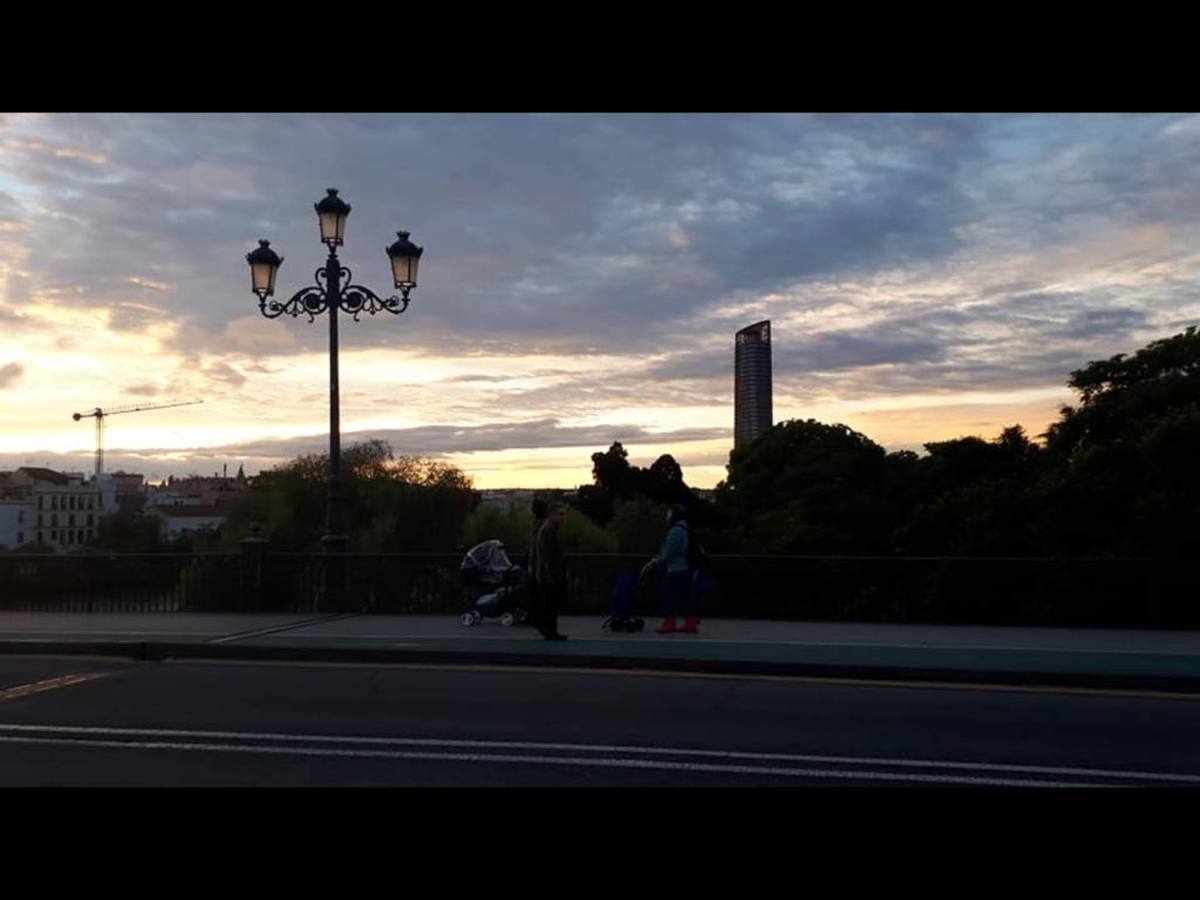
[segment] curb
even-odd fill
[[[0,640],[0,655],[112,657],[140,661],[162,661],[174,659],[354,663],[408,665],[478,665],[557,669],[633,670],[726,675],[753,675],[873,681],[896,681],[1018,687],[1059,687],[1120,690],[1147,690],[1186,694],[1200,694],[1200,678],[1169,676],[1066,672],[1012,671],[989,671],[924,667],[853,665],[828,663],[638,657],[614,655],[581,656],[569,653],[525,653],[521,652],[265,646],[221,644],[130,641],[68,641]]]

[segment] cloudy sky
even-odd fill
[[[383,293],[391,284],[384,248],[403,227],[426,249],[413,305],[403,316],[342,323],[343,440],[383,436],[398,452],[444,457],[467,469],[480,487],[574,485],[591,480],[589,454],[621,439],[639,465],[671,451],[695,486],[720,480],[732,441],[733,332],[764,317],[773,321],[776,420],[798,416],[848,424],[893,450],[968,434],[991,437],[1011,423],[1040,433],[1070,396],[1064,382],[1071,369],[1178,331],[1200,318],[1200,115],[99,115],[0,116],[0,468],[29,464],[90,470],[92,421],[72,422],[71,413],[105,405],[200,398],[205,404],[111,418],[108,463],[159,477],[245,465],[247,473],[325,446],[327,430],[327,329],[320,324],[260,317],[243,256],[264,236],[285,258],[276,292],[282,299],[309,283],[323,256],[312,205],[333,185],[353,207],[342,257],[357,280]]]

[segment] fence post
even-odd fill
[[[261,529],[257,522],[250,525],[251,535],[240,542],[242,550],[240,570],[240,598],[242,611],[264,611],[264,587],[266,558],[270,542],[259,534]]]

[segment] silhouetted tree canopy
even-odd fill
[[[682,468],[670,454],[663,454],[645,469],[629,464],[627,451],[620,442],[614,442],[606,452],[592,454],[593,484],[579,487],[575,507],[599,524],[606,525],[612,520],[616,506],[619,502],[641,499],[666,507],[676,504],[687,506],[694,525],[703,527],[711,524],[712,514],[709,504],[697,497],[684,481]]]
[[[733,537],[740,551],[756,553],[815,553],[880,552],[887,540],[887,523],[880,520],[887,456],[882,447],[844,425],[828,425],[812,420],[792,420],[776,425],[753,442],[732,451],[726,479],[717,489],[717,503],[734,525]]]
[[[743,552],[854,553],[896,552],[938,555],[1107,555],[1176,556],[1200,552],[1200,470],[1195,463],[1200,446],[1200,338],[1191,327],[1181,334],[1154,342],[1133,355],[1093,362],[1071,374],[1067,384],[1081,395],[1078,407],[1066,406],[1045,434],[1043,447],[1029,438],[1019,424],[1005,429],[993,440],[972,436],[925,444],[925,456],[905,451],[890,454],[847,426],[795,420],[778,424],[753,443],[731,453],[727,479],[718,489],[718,507],[729,516],[731,544]]]
[[[1197,523],[1200,512],[1200,478],[1196,464],[1200,440],[1200,337],[1192,326],[1180,334],[1153,342],[1129,357],[1123,354],[1091,364],[1071,374],[1069,383],[1082,397],[1077,407],[1063,407],[1060,418],[1046,433],[1046,452],[1051,462],[1038,486],[1048,542],[1066,552],[1150,555],[1191,555],[1200,550]]]
[[[459,547],[465,518],[480,502],[469,478],[458,468],[439,461],[396,455],[385,441],[374,440],[346,447],[342,454],[343,482],[351,550],[365,552],[403,552],[442,551]],[[250,490],[235,503],[225,529],[228,544],[248,535],[251,521],[262,523],[265,535],[280,549],[314,549],[324,530],[328,456],[324,454],[307,455],[254,477]]]

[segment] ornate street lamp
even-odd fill
[[[401,231],[397,233],[399,239],[386,249],[392,265],[395,287],[403,292],[404,297],[408,297],[408,292],[417,285],[417,270],[423,248],[416,246],[409,241],[409,232]]]
[[[372,315],[384,311],[398,315],[408,309],[410,292],[416,285],[418,263],[424,249],[409,242],[409,232],[398,232],[398,240],[387,248],[395,285],[402,295],[382,298],[366,287],[351,283],[352,273],[337,260],[336,248],[344,243],[345,226],[352,207],[339,197],[336,189],[329,188],[326,196],[314,205],[318,217],[321,241],[329,247],[329,254],[324,266],[315,271],[316,284],[301,289],[285,302],[273,300],[276,276],[283,259],[270,248],[268,240],[260,240],[258,248],[246,255],[251,271],[252,291],[258,296],[260,311],[267,318],[307,315],[310,323],[321,313],[329,312],[330,400],[330,463],[326,513],[326,533],[321,540],[326,550],[324,608],[346,612],[344,553],[349,540],[345,532],[344,501],[341,483],[340,426],[338,362],[338,310],[351,314],[356,322],[364,311]]]
[[[269,296],[273,295],[277,271],[284,259],[271,250],[267,240],[260,240],[258,248],[247,255],[247,260],[250,264],[252,277],[252,291],[262,299]]]
[[[352,207],[337,196],[337,189],[329,188],[327,192],[327,196],[313,206],[319,217],[321,240],[331,248],[342,245],[344,240],[345,225]]]

